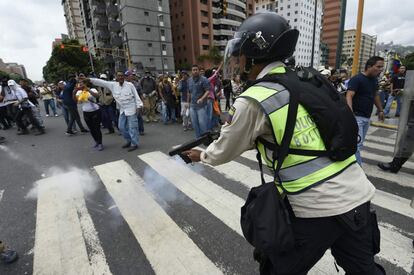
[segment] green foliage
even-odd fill
[[[177,67],[177,70],[190,70],[191,68],[191,64],[190,64],[186,62],[185,62],[181,64],[180,63]]]
[[[0,79],[3,79],[4,77],[8,77],[7,78],[15,80],[17,83],[22,79],[24,78],[21,75],[13,73],[10,74],[6,72],[2,71],[0,71]],[[29,83],[31,83],[33,82],[29,79],[28,78]]]
[[[89,62],[89,56],[88,52],[83,52],[81,46],[77,40],[64,40],[62,44],[64,48],[62,49],[60,45],[55,47],[54,48],[51,56],[47,63],[43,68],[43,73],[44,79],[48,82],[52,83],[56,83],[61,80],[67,79],[68,75],[80,72],[87,74],[92,71]],[[94,66],[96,62],[96,64],[100,66],[94,58]]]
[[[222,60],[222,56],[220,54],[220,50],[216,47],[212,46],[214,47],[211,47],[208,54],[206,55],[201,55],[196,59],[201,62],[205,60],[208,60],[213,62],[214,63],[218,63]]]
[[[414,52],[408,55],[402,60],[402,64],[404,64],[407,68],[407,70],[414,70]]]

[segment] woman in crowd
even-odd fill
[[[90,88],[90,83],[88,79],[84,79],[79,81],[78,90],[76,93],[74,98],[76,102],[82,105],[82,109],[85,122],[86,123],[95,142],[94,148],[100,151],[104,149],[102,142],[101,123],[101,113],[99,105],[95,102],[99,94],[97,90],[93,88]]]

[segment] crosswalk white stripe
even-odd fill
[[[225,203],[234,207],[238,210],[240,206],[240,198],[225,190],[191,170],[187,167],[170,159],[165,155],[159,152],[153,152],[138,156],[145,162],[153,168],[158,173],[165,178],[179,189],[185,194],[203,207],[241,235],[239,223],[240,216],[238,211],[235,215],[222,215],[219,210],[219,215],[216,215],[217,211],[217,207],[211,207],[211,205],[216,205],[224,203],[218,200],[223,196],[226,198]],[[395,243],[389,244],[390,238],[384,238],[381,245],[385,247],[383,250],[381,257],[390,262],[392,262],[405,269],[410,261],[410,255],[399,255],[400,260],[395,261],[393,251],[386,248],[395,246]],[[332,266],[333,261],[329,259],[329,255],[325,255],[320,261],[320,263],[313,268],[311,274],[318,274],[319,270],[324,271],[319,274],[331,274]],[[391,231],[387,228],[379,228],[385,232],[386,236],[395,236],[405,245],[405,239],[400,233]],[[221,206],[226,208],[226,205]]]
[[[414,209],[410,207],[410,205],[411,201],[393,194],[386,192],[377,189],[374,197],[372,201],[374,204],[405,216],[409,218],[414,219]]]
[[[362,150],[366,147],[373,149],[375,149],[391,153],[392,155],[394,151],[394,146],[385,145],[376,143],[375,142],[371,142],[367,140],[365,140],[363,145]]]
[[[2,199],[4,194],[5,190],[0,190],[0,203]]]
[[[392,157],[390,156],[386,156],[380,155],[366,151],[362,151],[361,154],[361,155],[363,159],[367,159],[372,161],[381,162],[390,162],[392,161]],[[408,160],[403,166],[403,167],[411,169],[414,169],[414,162],[410,160]]]
[[[365,139],[366,140],[373,142],[379,142],[387,144],[393,146],[395,145],[395,139],[392,139],[384,137],[369,135],[367,135]]]
[[[409,274],[413,274],[414,255],[414,251],[412,247],[413,243],[413,240],[399,233],[395,227],[389,224],[380,222],[381,240],[381,251],[377,256],[397,266],[402,268]],[[388,254],[392,253],[392,255]]]
[[[148,192],[144,189],[144,180],[136,174],[128,164],[124,161],[116,161],[94,167],[106,188],[112,197],[136,238],[152,266],[156,274],[223,274],[203,253],[192,241],[174,222],[165,212]]]
[[[75,180],[70,182],[70,193],[67,189],[67,179],[76,179],[78,175],[72,172],[40,180],[36,183],[38,192],[37,210],[36,231],[34,254],[33,274],[111,274],[111,273],[101,246],[97,238],[97,234],[89,214],[85,205],[82,189],[79,182]],[[90,255],[88,255],[86,244],[92,245]]]
[[[202,206],[236,232],[241,235],[242,235],[240,224],[240,207],[243,206],[244,202],[241,198],[228,191],[176,161],[172,161],[168,156],[160,152],[152,152],[138,156],[139,158],[148,164],[158,173],[165,178],[181,191],[194,201]]]
[[[413,187],[414,185],[414,177],[411,175],[404,172],[400,172],[396,174],[382,171],[381,169],[374,165],[366,164],[368,163],[363,163],[362,165],[363,169],[367,176],[369,176],[377,178],[386,180],[397,184],[403,186],[409,187]]]

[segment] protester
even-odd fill
[[[235,75],[231,81],[232,89],[232,103],[233,105],[236,99],[241,93],[243,89],[243,85],[241,82],[240,75]]]
[[[33,103],[31,103],[25,90],[24,90],[13,80],[9,80],[8,83],[9,88],[13,91],[17,98],[17,103],[14,104],[18,106],[18,112],[16,116],[16,122],[20,130],[17,134],[20,135],[25,135],[30,133],[27,129],[27,126],[23,123],[22,119],[24,115],[27,116],[30,122],[38,131],[35,135],[40,135],[45,133],[44,129],[40,125],[33,115],[32,111]]]
[[[181,78],[179,81],[177,88],[180,94],[181,106],[181,111],[182,123],[184,131],[188,131],[191,127],[190,112],[190,96],[188,82],[189,75],[188,75],[187,71],[182,71],[181,74]]]
[[[379,93],[383,109],[384,108],[385,108],[389,96],[391,92],[391,79],[390,74],[389,72],[385,72],[379,83]],[[385,115],[385,111],[384,109],[384,113]]]
[[[360,73],[350,79],[346,96],[348,105],[355,115],[359,130],[359,136],[357,152],[356,151],[357,162],[362,166],[362,160],[360,154],[363,144],[366,135],[369,127],[371,114],[372,114],[373,106],[375,104],[378,110],[378,119],[382,122],[384,119],[384,114],[379,96],[377,92],[378,90],[378,83],[377,78],[382,71],[384,66],[384,59],[377,56],[372,56],[366,63],[364,73]]]
[[[400,115],[402,102],[401,101],[401,95],[402,95],[405,83],[406,68],[403,64],[399,69],[398,73],[392,77],[391,82],[390,88],[391,92],[387,100],[387,102],[384,110],[384,114],[386,118],[390,118],[389,114],[390,112],[391,106],[394,100],[398,101],[397,102],[397,108],[395,113],[395,117],[399,117]]]
[[[11,126],[14,121],[15,123],[15,118],[17,114],[18,110],[18,107],[14,104],[17,100],[17,98],[15,94],[8,86],[8,78],[3,78],[2,81],[1,85],[2,87],[2,91],[1,91],[3,98],[4,96],[3,102],[6,107],[6,111],[5,118],[9,123]]]
[[[204,133],[208,131],[209,122],[207,101],[207,97],[209,93],[210,84],[207,78],[201,75],[198,65],[192,65],[192,76],[188,82],[190,94],[190,113],[192,125],[195,131],[195,134],[197,138],[201,136]]]
[[[218,69],[213,73],[213,70],[211,69],[206,70],[204,75],[208,80],[210,84],[209,93],[207,99],[207,113],[209,121],[208,127],[208,131],[214,128],[218,123],[217,114],[214,114],[213,109],[213,105],[215,104],[216,98],[216,89],[220,80],[219,79],[219,72],[221,68],[222,64],[221,62]]]
[[[133,84],[137,91],[139,98],[140,96],[141,101],[143,101],[143,96],[142,87],[141,87],[139,82],[135,71],[127,71],[125,75],[127,76],[126,81],[130,82]],[[144,135],[144,121],[141,112],[138,112],[137,114],[138,124],[139,135]]]
[[[69,121],[67,129],[66,134],[70,136],[76,134],[73,131],[74,124],[76,120],[76,122],[78,126],[82,133],[90,132],[83,126],[83,125],[80,119],[80,116],[78,110],[76,101],[74,99],[74,95],[73,95],[77,83],[76,79],[74,75],[70,75],[68,78],[68,82],[67,83],[64,87],[62,94],[62,98],[63,106],[65,107],[69,114]]]
[[[168,77],[163,77],[159,85],[159,95],[161,99],[162,109],[162,113],[163,123],[167,125],[170,120],[172,123],[176,123],[177,121],[175,107],[176,109],[176,99],[173,93],[172,85],[168,79]]]
[[[232,94],[232,85],[231,80],[227,79],[224,79],[223,82],[223,90],[226,102],[225,103],[225,110],[227,111],[229,110],[231,106],[230,102],[230,98]]]
[[[12,127],[12,123],[13,121],[9,118],[7,110],[7,105],[5,98],[5,90],[3,86],[1,84],[0,89],[0,124],[2,125],[2,129],[5,130],[7,130],[11,128]],[[6,86],[8,90],[9,90],[8,86]]]
[[[42,128],[44,128],[44,123],[41,114],[39,106],[38,98],[40,97],[35,90],[31,87],[30,86],[28,80],[24,79],[23,78],[20,82],[21,87],[25,90],[31,103],[33,103],[34,106],[32,106],[32,112],[34,117]]]
[[[118,126],[126,142],[121,148],[129,148],[128,152],[138,149],[138,124],[137,113],[142,111],[143,104],[133,84],[125,81],[125,77],[123,72],[117,72],[116,77],[116,81],[106,81],[101,79],[93,78],[90,79],[93,85],[99,86],[110,90],[120,109],[119,123]]]
[[[98,87],[99,97],[99,101],[101,109],[102,118],[102,122],[103,126],[109,131],[105,134],[111,134],[115,132],[114,127],[115,126],[116,128],[116,118],[115,111],[113,107],[113,103],[114,99],[110,90],[106,88]],[[106,74],[101,74],[100,79],[105,80],[109,79],[108,78]]]
[[[56,111],[55,101],[54,98],[54,94],[51,88],[49,87],[48,86],[47,82],[44,82],[42,87],[39,88],[42,99],[43,100],[46,114],[47,117],[49,117],[49,106],[50,106],[55,116],[57,117],[58,115]]]
[[[76,92],[75,97],[76,102],[82,104],[83,117],[95,142],[94,148],[101,152],[104,148],[102,142],[102,134],[100,129],[101,121],[101,113],[99,105],[96,102],[99,95],[98,91],[94,88],[90,88],[90,81],[86,79],[80,81],[78,86],[79,90]]]
[[[155,81],[151,76],[150,72],[146,70],[144,77],[140,80],[140,85],[142,89],[144,102],[144,108],[145,122],[158,122],[158,120],[155,113],[156,109],[157,94],[156,89],[156,85],[157,86]]]

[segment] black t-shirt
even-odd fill
[[[352,101],[352,105],[353,111],[356,116],[360,116],[370,118],[373,108],[375,96],[378,89],[378,81],[376,77],[368,77],[361,73],[360,73],[355,76],[351,78],[348,84],[348,90],[354,91],[355,93]]]
[[[398,73],[392,77],[393,89],[403,89],[405,84],[405,74],[402,74]]]

